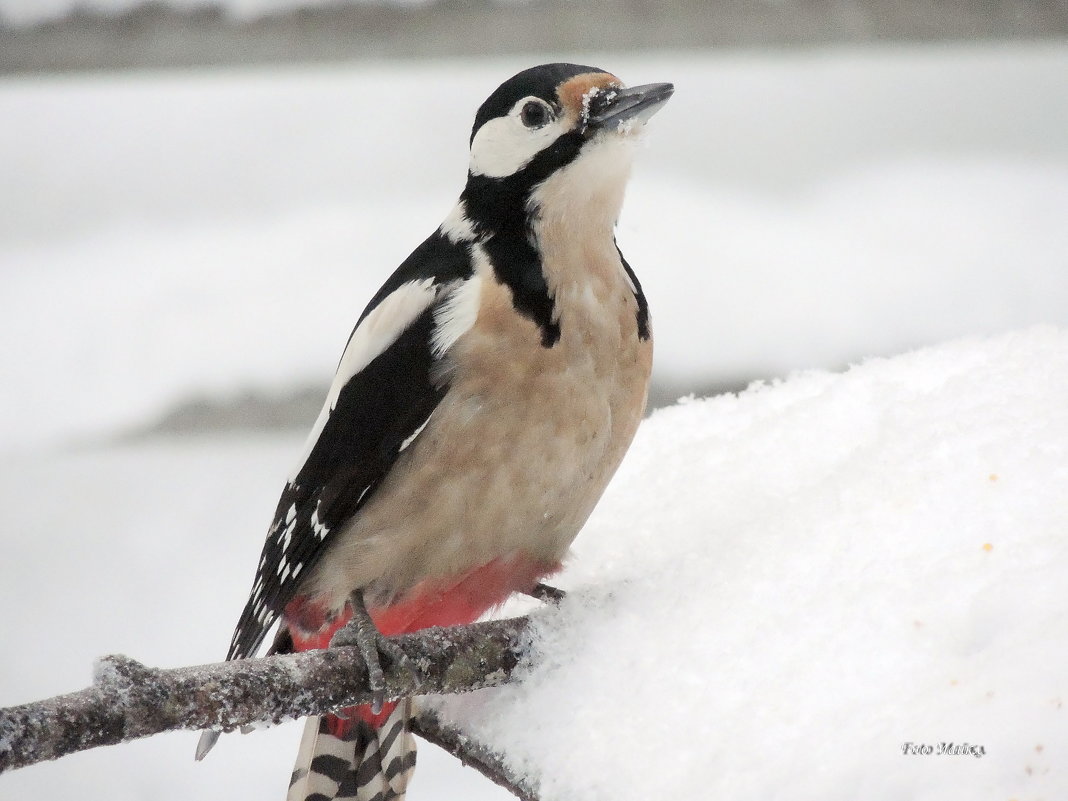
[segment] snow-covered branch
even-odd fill
[[[340,648],[176,669],[153,669],[122,655],[107,656],[97,662],[93,684],[82,691],[0,710],[0,772],[54,759],[83,750],[130,741],[170,730],[215,728],[228,731],[244,725],[319,714],[371,700],[366,668],[357,647]],[[509,679],[524,650],[527,617],[442,629],[436,628],[394,638],[414,665],[419,681],[403,666],[384,664],[388,698],[418,694],[453,694],[498,685]],[[425,715],[417,719],[416,730],[524,798],[532,797],[487,752]]]
[[[527,778],[517,775],[507,766],[498,753],[470,737],[463,731],[442,721],[433,710],[420,709],[410,722],[411,732],[436,745],[461,760],[465,766],[473,768],[523,801],[539,801],[536,791]]]

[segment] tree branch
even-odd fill
[[[410,728],[413,733],[442,748],[457,758],[465,765],[473,768],[523,801],[539,801],[536,792],[527,780],[511,771],[496,752],[473,740],[462,731],[442,722],[432,710],[418,710],[410,722]]]
[[[326,713],[347,706],[371,702],[366,667],[356,646],[174,669],[155,669],[120,655],[104,657],[96,664],[93,684],[82,691],[0,710],[0,772],[102,746],[120,743],[171,730],[212,728],[228,731],[247,724]],[[433,628],[394,638],[418,672],[418,687],[409,670],[392,663],[384,665],[388,699],[425,694],[454,694],[506,683],[526,648],[527,617],[445,628]],[[436,722],[434,715],[419,717],[416,730],[528,801],[534,798],[489,751]]]

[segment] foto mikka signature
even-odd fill
[[[983,745],[964,743],[942,742],[930,744],[906,742],[901,745],[903,755],[966,756],[973,756],[980,759],[985,755],[986,751]]]

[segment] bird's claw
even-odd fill
[[[356,646],[365,662],[368,672],[369,687],[372,693],[371,709],[374,714],[380,714],[385,703],[386,686],[381,657],[385,656],[387,660],[403,668],[410,673],[416,686],[422,683],[414,664],[399,645],[379,632],[366,610],[361,592],[353,593],[351,604],[353,613],[350,621],[336,632],[331,639],[328,647]]]
[[[560,603],[566,596],[566,592],[559,589],[543,583],[537,583],[527,594],[546,603]]]

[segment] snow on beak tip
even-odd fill
[[[672,83],[656,83],[627,88],[612,88],[592,93],[584,100],[586,115],[586,127],[594,131],[610,129],[614,126],[623,132],[642,125],[658,111],[670,98],[675,90]]]

